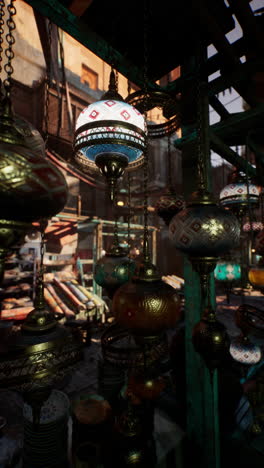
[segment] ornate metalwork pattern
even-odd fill
[[[135,272],[136,265],[134,261],[125,255],[120,256],[110,255],[112,254],[107,254],[103,257],[96,263],[94,271],[94,278],[97,284],[113,292],[117,289],[122,285],[131,279]]]
[[[204,316],[201,321],[196,324],[193,330],[192,342],[196,351],[200,353],[209,369],[213,369],[219,366],[219,365],[226,355],[228,350],[229,342],[228,334],[224,325],[215,319],[215,314],[211,312],[209,315]]]
[[[248,338],[243,336],[240,336],[235,338],[232,342],[230,346],[230,353],[233,359],[237,361],[242,364],[251,365],[257,364],[260,360],[262,356],[261,349],[258,345],[251,343]]]
[[[220,201],[221,205],[225,206],[229,206],[236,205],[243,203],[248,203],[257,204],[259,197],[259,191],[257,186],[252,183],[247,184],[246,182],[239,182],[230,184],[223,188],[220,194]]]
[[[129,282],[119,288],[113,299],[113,311],[117,322],[122,326],[130,330],[136,335],[156,335],[168,328],[174,327],[176,323],[181,317],[181,301],[176,291],[172,287],[160,280],[155,281],[135,281]]]
[[[157,202],[155,208],[157,215],[161,217],[164,221],[167,226],[168,226],[170,222],[174,215],[175,215],[185,207],[185,205],[184,200],[182,196],[178,195],[170,190],[169,190],[161,196]]]
[[[67,183],[62,173],[51,163],[46,159],[37,155],[25,147],[21,146],[2,143],[0,153],[0,191],[2,203],[2,216],[7,219],[31,221],[44,217],[49,217],[59,212],[65,205],[67,198]]]
[[[240,232],[238,220],[232,214],[225,210],[220,208],[216,205],[197,205],[195,206],[190,206],[176,215],[172,220],[169,226],[169,236],[175,247],[191,256],[217,256],[227,251],[235,246],[239,241],[239,234]]]
[[[14,349],[12,354],[4,356],[0,359],[0,381],[1,387],[6,387],[13,388],[20,391],[26,392],[50,386],[55,386],[59,384],[82,357],[81,343],[69,334],[66,341],[63,336],[59,339],[45,343],[36,344],[23,348]]]

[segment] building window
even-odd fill
[[[81,74],[81,83],[85,83],[90,89],[97,90],[98,88],[98,74],[92,70],[87,66],[83,64],[82,63]]]

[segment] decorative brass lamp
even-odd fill
[[[194,327],[192,340],[196,351],[200,353],[210,371],[212,378],[214,369],[218,367],[226,352],[228,341],[228,337],[225,327],[217,320],[210,301],[210,289],[209,274],[214,271],[218,257],[232,248],[238,243],[240,231],[239,223],[235,216],[216,204],[209,190],[209,185],[207,175],[207,166],[210,155],[208,124],[209,110],[207,84],[202,81],[201,68],[201,58],[204,52],[202,51],[203,45],[199,43],[199,50],[197,54],[198,65],[197,70],[197,118],[198,182],[198,190],[190,195],[186,208],[180,211],[172,220],[169,226],[169,236],[174,246],[187,255],[194,268],[200,275],[201,287],[201,294],[203,301],[203,311],[201,320]]]
[[[43,291],[43,265],[44,243],[42,234],[41,258],[40,271],[37,286],[34,308],[27,317],[20,330],[13,334],[11,344],[6,354],[2,354],[0,360],[0,386],[14,389],[22,392],[26,400],[31,404],[33,411],[33,418],[35,423],[39,423],[40,412],[42,404],[48,398],[52,388],[61,385],[66,377],[82,357],[82,346],[81,338],[74,334],[67,328],[58,324],[57,321],[60,317],[55,315],[46,308]]]
[[[157,215],[161,217],[164,221],[167,226],[168,226],[173,216],[177,214],[180,210],[184,208],[184,200],[182,196],[177,194],[176,193],[173,187],[172,180],[172,173],[171,154],[170,135],[168,135],[168,182],[169,186],[166,190],[161,196],[157,202],[155,208]]]
[[[100,259],[97,262],[94,269],[94,278],[97,284],[106,289],[107,292],[110,299],[112,299],[114,294],[120,286],[129,281],[135,273],[136,265],[135,261],[128,257],[128,252],[120,246],[118,238],[118,229],[117,212],[115,212],[114,241],[109,251]],[[128,228],[128,242],[130,242],[130,221],[129,219]],[[114,208],[116,205],[116,189],[114,192]],[[129,210],[129,217],[130,215],[130,208]]]
[[[116,182],[118,178],[122,176],[125,168],[131,168],[140,167],[143,163],[142,153],[145,146],[145,131],[143,115],[134,107],[126,103],[117,91],[117,78],[113,69],[111,71],[108,91],[102,96],[101,100],[91,104],[81,112],[77,120],[76,126],[74,147],[76,162],[80,164],[83,168],[92,169],[98,167],[109,183],[111,200],[113,200]]]
[[[8,5],[9,18],[7,22],[9,32],[6,37],[8,44],[7,64],[5,66],[7,77],[4,83],[5,97],[1,104],[0,125],[0,194],[2,215],[0,239],[1,256],[17,239],[27,226],[31,227],[31,223],[42,218],[52,216],[63,208],[67,199],[67,186],[65,178],[60,171],[41,154],[35,153],[28,147],[30,143],[25,134],[25,128],[19,129],[19,123],[13,116],[10,99],[13,68],[11,62],[14,55],[12,48],[14,41],[12,33],[15,28],[13,17],[16,12],[13,0]],[[35,423],[39,421],[40,409],[43,402],[48,398],[51,388],[58,383],[80,358],[80,342],[65,328],[58,325],[53,314],[45,309],[43,294],[43,265],[44,241],[42,236],[41,263],[40,274],[35,303],[35,309],[29,314],[20,331],[14,331],[11,336],[10,347],[6,353],[2,353],[0,361],[0,386],[11,388],[21,391],[32,405]]]
[[[94,278],[97,284],[106,289],[108,296],[112,299],[115,292],[118,288],[131,279],[134,274],[136,266],[135,262],[127,256],[127,251],[120,246],[116,238],[110,250],[96,263],[94,271]]]
[[[2,275],[4,267],[4,261],[10,247],[21,239],[27,230],[31,230],[31,222],[44,217],[51,216],[62,209],[67,199],[67,185],[63,174],[43,156],[43,150],[44,142],[39,133],[33,129],[31,125],[13,115],[11,107],[11,93],[13,68],[12,61],[14,54],[12,47],[14,43],[14,38],[12,33],[15,28],[14,17],[16,11],[13,0],[7,7],[9,15],[7,23],[8,28],[7,41],[8,47],[6,51],[7,61],[5,65],[6,77],[3,84],[5,96],[1,97],[0,120],[0,197],[1,201],[0,240],[0,269]],[[32,146],[38,152],[32,152]]]

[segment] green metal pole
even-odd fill
[[[192,343],[192,333],[195,324],[200,321],[202,310],[202,300],[200,290],[200,277],[194,270],[190,262],[185,257],[184,262],[185,296],[185,344],[187,407],[187,436],[186,467],[192,466],[194,459],[196,468],[220,468],[219,424],[218,405],[218,385],[217,370],[212,378],[200,355],[195,350]],[[182,154],[182,164],[184,193],[186,200],[191,193],[197,189],[193,175],[194,168],[197,167],[197,148],[195,142],[184,146]],[[193,73],[196,61],[192,60],[185,64],[183,73]],[[209,157],[206,172],[206,181],[210,191],[212,183]],[[190,131],[190,124],[192,116],[187,116],[188,126],[183,124],[182,133],[183,139]],[[210,278],[211,289],[211,304],[215,305],[215,298],[214,279],[212,274]],[[204,127],[209,127],[208,109],[205,102],[203,120]],[[203,138],[208,128],[203,128]]]

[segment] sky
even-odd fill
[[[243,102],[241,98],[236,91],[232,88],[231,94],[228,89],[223,96],[222,92],[218,97],[230,113],[234,113],[243,111]],[[226,35],[227,39],[232,43],[234,42],[242,36],[242,31],[239,24],[236,22],[235,28]],[[253,12],[261,8],[264,8],[264,0],[251,0],[250,5]],[[220,156],[212,152],[211,157],[212,165],[215,166],[221,165],[223,160]],[[216,123],[220,120],[219,116],[210,106],[210,124]],[[209,57],[217,53],[216,49],[211,45],[208,49],[208,55]],[[218,77],[220,73],[216,73],[210,76],[210,81]],[[226,3],[228,7],[229,6],[227,1]]]

